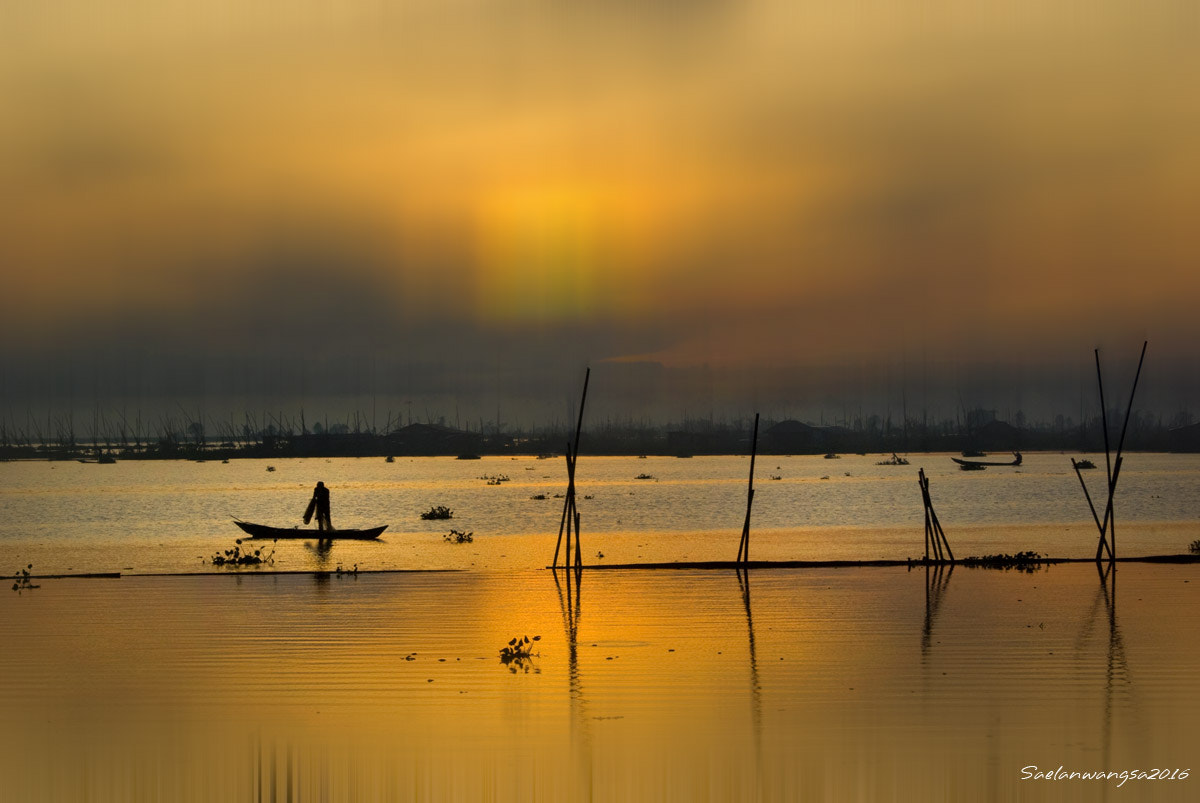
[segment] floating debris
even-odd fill
[[[877,462],[876,465],[883,466],[902,466],[909,465],[909,461],[905,458],[900,457],[895,453],[893,453],[891,458]]]
[[[444,536],[444,540],[453,543],[468,543],[473,542],[473,531],[468,532],[458,531],[452,528],[449,533]]]
[[[652,480],[657,479],[652,475],[646,474],[642,472],[635,477],[636,480]]]
[[[440,505],[432,508],[428,511],[420,514],[420,518],[424,520],[447,520],[452,518],[453,514],[452,510],[445,506]]]

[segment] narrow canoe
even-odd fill
[[[318,540],[335,539],[350,539],[365,540],[376,539],[386,529],[388,525],[365,529],[338,529],[322,531],[315,529],[302,529],[298,527],[285,528],[256,524],[234,519],[234,523],[252,538],[263,539],[314,539]]]
[[[1020,466],[1022,463],[1022,455],[1018,452],[1014,452],[1014,460],[1010,462],[969,461],[964,460],[952,457],[951,459],[962,467],[1011,466]]]

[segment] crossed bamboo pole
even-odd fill
[[[1098,563],[1102,561],[1106,552],[1109,561],[1116,561],[1114,500],[1116,487],[1122,464],[1122,452],[1138,383],[1149,341],[1144,341],[1133,383],[1115,455],[1111,454],[1099,349],[1094,350],[1095,356],[1105,450],[1107,483],[1108,492],[1103,520],[1098,514],[1077,462],[1071,457],[1072,466],[1080,482],[1098,530],[1099,538],[1095,559]]]
[[[580,516],[576,506],[575,472],[590,373],[590,366],[586,371],[574,442],[567,444],[566,453],[568,484],[556,547],[551,568],[556,569],[565,533],[566,545],[564,557],[564,567],[569,568],[582,569],[580,535]],[[572,530],[575,536],[573,562],[572,559]]]
[[[931,550],[933,554],[932,562],[953,564],[955,559],[939,520],[933,507],[929,490],[929,480],[922,467],[919,471],[919,485],[921,489],[924,509],[925,541],[925,563],[931,562]]]

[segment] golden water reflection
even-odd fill
[[[1187,767],[1200,743],[1200,700],[1191,687],[1200,650],[1188,637],[1200,603],[1193,566],[1121,566],[1122,608],[1117,620],[1116,573],[1073,564],[1030,574],[971,570],[877,569],[678,572],[493,572],[265,576],[49,581],[0,605],[0,701],[9,723],[0,742],[1,800],[698,800],[852,800],[1005,799],[1190,799],[1193,781],[1022,782],[1021,767],[1081,769]],[[540,636],[528,673],[499,662],[498,648],[523,635]]]

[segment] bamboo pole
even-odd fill
[[[1106,477],[1110,488],[1112,484],[1112,461],[1111,463],[1106,406],[1104,396],[1102,376],[1098,347],[1094,352],[1096,365],[1098,384],[1099,397],[1102,417],[1102,426],[1103,436],[1106,458]]]
[[[560,523],[560,528],[552,565],[552,568],[557,566],[558,559],[563,539],[565,529],[567,525],[569,508],[567,502],[564,502],[564,506],[562,516]],[[571,487],[573,474],[573,464],[571,454],[570,445],[568,442],[566,451],[566,455],[568,478],[568,490]],[[569,539],[568,541],[568,550],[569,548]]]
[[[1098,349],[1095,350],[1098,384],[1100,396],[1104,429],[1108,491],[1104,517],[1098,524],[1100,531],[1100,536],[1095,559],[1100,562],[1106,549],[1110,560],[1115,560],[1115,515],[1114,506],[1115,492],[1123,459],[1123,447],[1132,411],[1133,404],[1149,341],[1144,340],[1117,446],[1115,460],[1110,454],[1106,412],[1104,400],[1102,376]],[[1095,510],[1085,485],[1084,490],[1095,519]],[[1083,481],[1080,475],[1081,485]]]
[[[568,476],[568,484],[560,527],[560,532],[555,551],[552,567],[556,567],[564,533],[566,537],[564,560],[566,566],[571,566],[571,533],[574,528],[575,540],[574,562],[577,568],[582,568],[581,549],[579,538],[579,530],[580,518],[576,505],[575,472],[579,450],[584,410],[590,376],[590,366],[586,370],[574,441],[567,444],[566,453]]]
[[[953,553],[933,506],[929,489],[929,480],[922,469],[919,469],[919,482],[922,492],[923,505],[925,509],[926,539],[926,560],[929,560],[929,548],[932,544],[935,561],[939,563],[947,561],[954,563]]]
[[[1135,375],[1116,453],[1116,463],[1112,480],[1109,490],[1109,545],[1111,558],[1115,559],[1115,513],[1112,509],[1117,478],[1119,474],[1122,457],[1123,446],[1126,435],[1134,399],[1148,344],[1148,341],[1144,341]]]
[[[749,474],[746,513],[736,562],[748,562],[749,536],[754,489],[753,485],[757,443],[757,434],[760,414],[756,413],[753,427],[751,456]]]
[[[1094,520],[1100,535],[1100,540],[1098,544],[1096,561],[1100,561],[1104,549],[1108,544],[1104,535],[1107,528],[1107,522],[1109,511],[1106,509],[1105,518],[1105,523],[1102,523],[1097,513],[1092,499],[1085,483],[1083,479],[1082,474],[1074,458],[1071,458],[1072,465],[1080,482]],[[1110,547],[1109,550],[1110,557],[1112,557],[1112,552]]]

